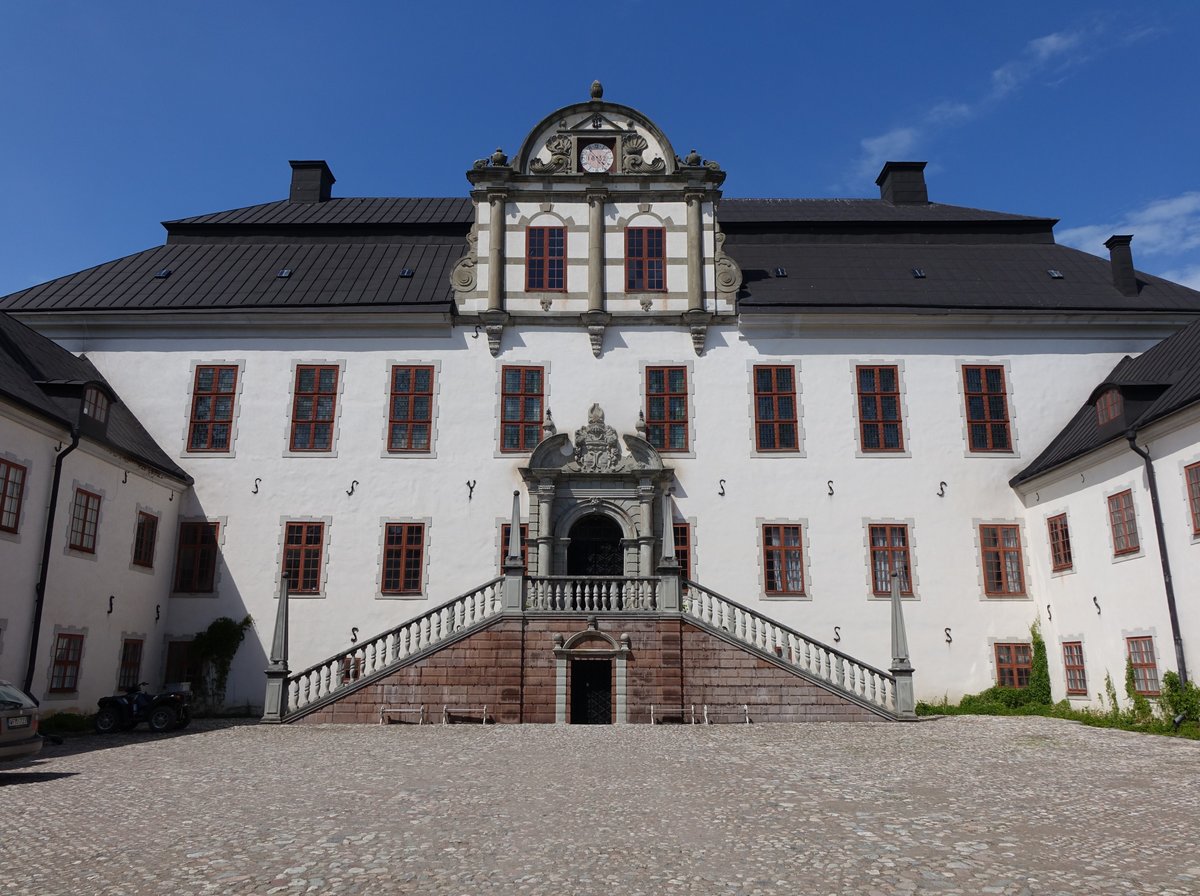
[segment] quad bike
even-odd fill
[[[159,733],[185,728],[190,722],[190,692],[179,690],[156,694],[145,693],[141,688],[149,683],[143,682],[131,687],[126,687],[120,695],[103,697],[98,702],[99,708],[94,720],[94,727],[97,733],[104,734],[129,730],[144,720],[152,732]]]

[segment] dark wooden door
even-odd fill
[[[576,659],[571,662],[571,724],[612,724],[612,660]]]
[[[569,534],[570,541],[567,554],[567,575],[578,576],[624,576],[624,560],[621,542],[621,529],[615,521],[603,515],[594,514],[583,518],[572,527]]]

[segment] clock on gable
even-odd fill
[[[589,173],[605,173],[612,169],[615,157],[613,145],[608,141],[595,141],[584,144],[581,139],[581,148],[579,152],[579,164],[582,171]]]

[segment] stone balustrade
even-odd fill
[[[653,612],[660,609],[658,598],[659,579],[654,577],[560,576],[529,576],[527,580],[525,609],[532,610],[594,613],[617,612]]]

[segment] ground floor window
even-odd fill
[[[801,525],[762,525],[762,534],[765,587],[766,594],[787,595],[803,595],[805,587],[803,569],[801,531]]]
[[[290,522],[286,524],[282,572],[288,583],[288,592],[300,594],[316,594],[320,592],[324,535],[324,522]]]
[[[77,689],[84,637],[80,634],[69,634],[61,633],[56,636],[51,675],[50,692],[73,692]]]
[[[139,683],[143,649],[143,641],[139,639],[124,639],[122,646],[121,662],[118,685],[119,688],[129,688],[136,687]]]
[[[168,643],[164,678],[167,683],[190,682],[194,676],[194,669],[192,659],[191,641],[177,640]]]
[[[1031,645],[1022,643],[998,643],[994,644],[997,680],[997,684],[1004,687],[1024,688],[1028,685],[1031,672],[1032,660]]]
[[[1131,637],[1127,639],[1127,656],[1132,667],[1135,691],[1139,694],[1147,696],[1158,696],[1160,692],[1159,680],[1153,641],[1152,637]]]
[[[1087,695],[1086,674],[1082,646],[1082,642],[1063,642],[1063,655],[1066,683],[1066,694],[1071,695]]]
[[[424,523],[387,523],[385,531],[384,554],[381,591],[385,594],[420,594],[422,589],[422,576],[424,549]]]

